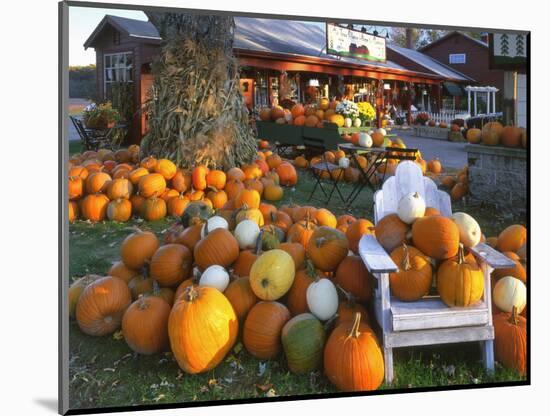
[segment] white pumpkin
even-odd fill
[[[201,238],[203,238],[209,233],[218,228],[223,228],[227,230],[229,227],[229,225],[226,219],[220,216],[214,216],[209,218],[205,224],[203,224],[201,231]]]
[[[344,125],[347,129],[348,128],[352,126],[352,119],[348,117],[347,116],[344,120]]]
[[[293,120],[293,117],[291,113],[289,112],[287,113],[285,113],[284,118],[287,123],[291,124]]]
[[[240,249],[244,250],[248,248],[254,248],[256,244],[258,238],[260,234],[260,229],[258,225],[255,221],[249,220],[243,220],[237,224],[234,233],[235,237],[239,244]]]
[[[498,308],[505,312],[511,312],[514,306],[517,306],[518,314],[522,312],[526,305],[527,299],[526,285],[520,280],[511,276],[505,276],[498,280],[495,285],[493,291],[493,301]]]
[[[326,278],[322,278],[310,284],[306,292],[306,298],[308,307],[311,313],[315,315],[319,320],[325,321],[331,318],[336,314],[338,307],[338,296],[336,288],[330,280]]]
[[[356,128],[360,127],[362,123],[360,118],[355,118],[353,121],[353,127],[357,127]]]
[[[466,213],[461,212],[457,212],[452,215],[450,219],[455,222],[459,229],[460,235],[460,242],[466,247],[470,248],[476,246],[480,242],[481,236],[481,230],[479,225],[473,217]]]
[[[377,131],[378,132],[382,134],[384,136],[388,135],[387,134],[386,130],[383,128],[378,128]]]
[[[365,147],[369,148],[372,147],[373,143],[372,137],[368,134],[364,132],[362,132],[359,134],[359,138],[358,142],[359,146]]]
[[[344,169],[348,168],[350,163],[350,159],[346,157],[341,157],[338,161],[338,163],[339,167]]]
[[[426,207],[425,202],[418,192],[414,192],[404,196],[398,203],[397,212],[398,217],[406,224],[412,224],[416,219],[424,216]]]
[[[211,265],[203,272],[199,280],[199,286],[203,286],[212,287],[218,289],[221,293],[226,289],[229,283],[229,274],[222,266],[218,265]]]

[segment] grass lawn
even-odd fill
[[[297,376],[290,373],[281,355],[277,360],[266,362],[252,358],[239,342],[219,367],[205,374],[192,376],[182,372],[170,353],[146,357],[134,354],[119,334],[103,337],[90,337],[80,332],[75,322],[70,322],[70,408],[81,408],[180,402],[201,401],[324,393],[337,392],[321,373],[313,373],[308,376]],[[393,386],[383,386],[384,389],[395,387],[403,388],[511,381],[521,380],[517,373],[504,369],[497,362],[494,376],[487,375],[482,367],[480,347],[477,343],[396,350],[394,354],[395,379]],[[88,273],[105,274],[113,261],[119,260],[119,247],[121,242],[131,231],[131,225],[145,226],[156,232],[160,239],[173,220],[166,219],[153,223],[144,223],[137,220],[127,224],[107,223],[94,224],[78,221],[70,226],[70,275],[72,279]],[[453,204],[454,211],[465,211],[475,216],[487,236],[495,235],[506,226],[516,222],[525,223],[525,219],[506,217],[488,209],[469,206],[467,202]],[[300,172],[299,183],[294,190],[285,189],[285,198],[279,205],[291,201],[305,205],[314,183],[308,173]],[[356,201],[351,214],[372,219],[372,192],[366,189]],[[345,212],[334,195],[328,208],[338,215]],[[346,184],[343,188],[344,196],[351,190]],[[310,205],[323,206],[320,202],[311,201]],[[79,150],[71,144],[72,153]]]

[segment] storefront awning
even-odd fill
[[[450,95],[455,96],[460,96],[464,95],[462,88],[457,84],[453,82],[444,82],[443,85],[446,90]]]

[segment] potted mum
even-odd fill
[[[362,125],[368,126],[376,116],[376,111],[370,102],[360,102],[356,105],[358,105],[359,115],[358,119],[359,121],[356,126],[354,120],[354,126],[359,127]]]
[[[93,104],[89,105],[91,106],[86,107],[83,113],[83,119],[85,123],[87,128],[94,128],[98,129],[105,128],[113,128],[120,119],[120,115],[117,109],[113,109],[111,102],[107,102],[99,105]]]
[[[345,127],[351,127],[354,120],[359,118],[359,110],[358,106],[354,101],[344,100],[337,104],[335,111],[336,113],[341,115],[345,118],[344,123]]]

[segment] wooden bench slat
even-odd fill
[[[394,348],[410,346],[437,345],[435,344],[457,343],[494,340],[494,328],[491,326],[474,326],[472,327],[452,328],[411,331],[392,332],[384,335],[384,346],[387,348]]]
[[[475,256],[485,262],[494,269],[507,268],[515,267],[515,263],[510,259],[501,253],[484,243],[480,243],[472,248],[469,249]]]
[[[359,243],[359,252],[360,256],[370,272],[373,273],[389,273],[397,271],[398,268],[391,258],[386,252],[373,235],[363,235]]]

